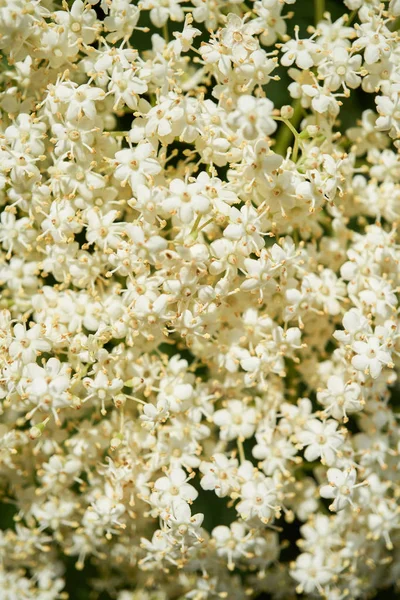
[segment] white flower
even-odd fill
[[[336,468],[329,468],[327,474],[329,484],[325,485],[320,488],[320,493],[323,498],[334,499],[329,508],[333,511],[339,511],[344,509],[347,504],[352,504],[353,489],[359,486],[355,485],[357,475],[356,470],[352,468],[342,471]]]
[[[147,82],[137,76],[132,76],[132,68],[124,70],[117,64],[112,70],[110,80],[108,84],[108,89],[114,96],[115,100],[114,109],[116,110],[122,107],[125,104],[134,111],[138,106],[139,95],[145,94],[148,89]]]
[[[67,120],[78,120],[85,116],[93,121],[96,116],[96,101],[104,98],[105,92],[100,88],[98,88],[85,84],[80,86],[59,86],[57,90],[57,94],[61,101],[67,103],[68,107],[66,111],[66,116]]]
[[[325,412],[339,420],[343,419],[344,423],[348,421],[347,415],[362,410],[364,403],[360,386],[354,382],[345,382],[343,377],[335,376],[330,376],[327,382],[327,389],[317,392],[317,400],[326,406]]]
[[[361,78],[359,74],[361,69],[362,58],[359,54],[351,56],[346,48],[340,46],[333,49],[330,60],[319,65],[318,71],[323,78],[327,87],[332,91],[337,91],[342,85],[346,91],[347,87],[354,89],[358,87],[361,83]]]
[[[301,444],[306,447],[304,454],[306,460],[311,461],[321,458],[321,463],[329,465],[334,463],[339,448],[343,445],[344,439],[343,433],[337,431],[338,426],[338,422],[332,419],[325,421],[320,421],[316,419],[311,419],[305,425],[304,429],[296,434],[296,437]]]
[[[96,528],[100,527],[104,528],[107,533],[115,532],[115,527],[121,527],[122,524],[120,518],[125,512],[125,507],[122,503],[117,502],[108,496],[104,495],[94,501],[83,517],[83,521],[86,526]]]
[[[233,241],[240,241],[240,245],[244,254],[249,254],[254,251],[258,251],[263,247],[265,243],[262,235],[263,233],[261,229],[260,217],[254,207],[245,205],[239,210],[232,206],[229,211],[229,218],[230,222],[224,231],[224,237]]]
[[[257,44],[256,40],[253,36],[259,29],[258,25],[249,21],[245,22],[245,19],[240,19],[237,15],[230,13],[227,18],[226,27],[223,28],[221,32],[221,42],[232,54],[233,58],[237,61],[243,61],[251,51],[257,49]]]
[[[145,131],[146,135],[150,137],[156,135],[165,142],[171,142],[182,133],[185,123],[184,119],[185,113],[181,97],[170,92],[167,96],[160,98],[159,102],[154,108],[150,109],[146,115],[146,120]]]
[[[377,27],[376,17],[362,24],[357,28],[358,39],[354,46],[357,50],[364,49],[364,59],[367,64],[372,64],[383,58],[389,54],[391,50],[390,33],[385,27]]]
[[[277,490],[274,482],[272,478],[265,478],[257,483],[253,482],[247,482],[242,486],[241,493],[241,500],[236,507],[238,512],[244,520],[250,519],[257,517],[264,523],[268,523],[270,519],[280,514],[280,508],[277,502]]]
[[[250,545],[249,540],[251,534],[248,533],[244,524],[236,521],[232,523],[229,527],[221,525],[214,528],[211,533],[216,543],[217,554],[227,559],[227,565],[229,570],[233,570],[237,561],[248,556],[249,551],[248,549]]]
[[[240,400],[231,400],[227,403],[226,408],[216,411],[213,416],[213,421],[220,429],[220,437],[224,440],[229,440],[247,438],[251,437],[253,435],[255,428],[257,412],[254,408],[247,408]]]
[[[118,151],[115,155],[116,163],[115,177],[124,185],[128,182],[133,192],[137,190],[139,185],[145,185],[147,180],[153,176],[157,175],[161,170],[161,166],[155,158],[155,152],[153,146],[149,143],[143,143],[132,149],[126,149]]]
[[[369,335],[366,341],[356,341],[351,345],[352,349],[355,354],[352,359],[351,363],[356,369],[370,374],[371,377],[375,379],[380,376],[383,366],[393,367],[391,354],[387,348],[387,343],[382,341],[379,337],[373,335]]]
[[[252,140],[256,138],[260,135],[269,135],[273,134],[277,127],[276,121],[273,120],[271,115],[273,108],[272,102],[266,98],[255,98],[249,95],[243,95],[239,97],[236,110],[229,115],[229,123],[232,127],[240,132],[244,138]]]
[[[368,518],[368,525],[372,535],[376,538],[382,537],[386,544],[387,550],[392,550],[394,546],[390,536],[391,531],[398,528],[397,516],[399,511],[397,505],[389,500],[386,501],[380,500],[377,505],[373,507],[373,511]]]
[[[180,5],[180,0],[169,0],[165,1],[157,0],[144,0],[141,5],[141,8],[146,9],[150,9],[150,18],[153,24],[157,27],[162,27],[168,20],[170,18],[174,21],[182,21],[184,18],[184,14]]]
[[[172,215],[178,214],[179,218],[182,223],[191,223],[195,214],[206,214],[210,206],[208,198],[201,194],[201,188],[195,183],[186,183],[179,179],[174,179],[169,186],[169,192],[167,196],[162,202],[161,206],[166,213]]]
[[[200,528],[204,518],[203,514],[199,513],[192,515],[189,505],[185,502],[178,499],[173,501],[171,509],[164,512],[162,516],[166,523],[169,529],[170,535],[174,543],[179,543],[181,548],[184,549],[185,544],[192,546],[197,541],[201,542],[203,540],[200,536],[201,530]]]
[[[89,243],[95,243],[100,247],[106,248],[109,247],[116,247],[119,243],[121,238],[119,234],[122,230],[122,224],[118,223],[114,223],[119,214],[117,210],[109,210],[105,216],[99,210],[93,209],[89,209],[86,214],[87,223],[86,238]]]
[[[400,132],[399,105],[400,100],[398,92],[394,91],[390,96],[384,95],[376,97],[377,110],[380,115],[376,121],[376,128],[380,131],[388,131],[390,136],[394,138],[399,137]]]
[[[59,421],[56,410],[62,407],[68,406],[70,402],[70,397],[67,391],[70,386],[70,368],[68,363],[62,363],[56,358],[52,357],[47,362],[43,368],[34,363],[30,363],[25,366],[23,370],[23,378],[21,382],[21,387],[24,386],[25,392],[31,402],[35,405],[28,415],[29,419],[35,413],[38,408],[42,410],[51,410],[53,413],[57,422]]]
[[[333,335],[339,341],[343,343],[348,343],[354,340],[359,340],[363,334],[372,332],[368,320],[357,308],[353,308],[346,312],[343,318],[343,323],[344,331],[336,330]]]
[[[318,86],[317,84],[310,85],[309,83],[302,86],[302,90],[305,95],[310,98],[312,107],[317,113],[321,114],[328,113],[332,117],[336,116],[340,110],[340,106],[338,101],[328,88]]]
[[[198,494],[194,487],[188,483],[187,483],[190,479],[183,470],[179,468],[175,468],[166,476],[159,478],[155,481],[153,491],[150,497],[150,503],[156,507],[170,507],[172,502],[176,500],[182,500],[191,503],[195,500]]]
[[[44,340],[46,328],[37,324],[27,330],[21,323],[14,324],[13,333],[14,338],[9,347],[9,352],[12,359],[20,359],[24,364],[33,363],[42,352],[47,352],[51,350],[51,343],[45,339]]]
[[[169,415],[168,408],[168,403],[164,400],[160,400],[162,401],[158,401],[156,406],[150,403],[146,403],[143,408],[143,413],[140,418],[143,424],[146,429],[152,429],[156,427],[158,423],[162,423],[167,419]]]
[[[261,431],[256,437],[257,442],[252,451],[254,457],[263,461],[260,466],[266,475],[273,475],[277,470],[286,475],[290,472],[287,468],[289,461],[295,460],[294,458],[297,453],[297,450],[293,444],[285,437],[277,435],[270,440],[266,439],[269,436],[264,436]]]
[[[322,586],[327,584],[332,579],[333,575],[331,568],[325,564],[324,555],[320,552],[314,555],[309,553],[302,553],[297,559],[291,571],[292,576],[299,584],[297,588],[298,593],[304,593],[308,594],[317,591],[319,592],[323,589]]]
[[[64,10],[56,11],[55,15],[57,22],[64,27],[68,28],[70,35],[75,35],[77,39],[82,39],[85,44],[91,44],[97,38],[97,33],[100,29],[99,25],[96,21],[96,14],[94,10],[87,10],[87,6],[80,0],[75,0],[72,5],[69,11]]]
[[[238,460],[228,458],[223,454],[219,453],[212,456],[212,462],[207,462],[203,461],[200,465],[200,470],[203,475],[200,482],[201,486],[204,490],[214,490],[218,497],[223,497],[228,495],[237,485],[236,472],[237,474]]]
[[[83,380],[84,386],[88,389],[89,393],[84,400],[85,402],[94,397],[100,399],[102,407],[102,411],[105,412],[104,405],[106,399],[120,391],[123,386],[122,380],[118,378],[109,378],[105,371],[99,370],[93,379],[88,377]]]
[[[312,39],[300,39],[298,36],[298,28],[295,28],[295,38],[285,43],[282,47],[283,56],[281,59],[281,64],[285,66],[289,66],[295,63],[300,69],[309,70],[315,65],[318,60],[318,55],[322,51]]]

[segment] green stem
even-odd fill
[[[298,158],[299,146],[299,136],[295,136],[295,138],[292,155],[291,158],[294,163],[296,163]]]
[[[242,440],[239,438],[237,438],[237,444],[240,462],[242,464],[244,463],[246,459],[245,456],[243,444]]]
[[[291,143],[294,136],[295,140],[293,150],[292,160],[297,159],[298,147],[298,136],[297,127],[299,126],[302,116],[302,108],[300,98],[293,103],[294,114],[291,120],[284,119],[280,117],[275,117],[275,120],[282,121],[282,125],[279,128],[274,149],[275,152],[285,157],[287,150]]]
[[[300,136],[296,129],[292,124],[289,119],[286,119],[282,117],[273,117],[275,121],[276,120],[282,122],[288,127],[294,137]]]
[[[108,131],[110,132],[106,132],[106,134],[112,137],[116,137],[116,138],[120,137],[124,137],[128,135],[129,135],[130,132],[128,131]]]
[[[358,10],[353,10],[350,14],[348,19],[346,23],[345,24],[346,26],[350,26],[353,22],[357,16],[358,14]]]
[[[208,225],[214,221],[214,220],[215,219],[211,218],[209,219],[199,227],[198,227],[197,231],[199,232]]]
[[[202,216],[200,213],[196,218],[196,219],[191,230],[189,235],[195,238],[196,240],[198,231],[197,229],[201,220]]]
[[[323,0],[314,0],[314,6],[315,20],[316,26],[322,19],[323,21],[323,17],[325,10],[325,1]]]
[[[168,20],[163,26],[163,35],[164,39],[168,45],[169,41],[169,37]]]

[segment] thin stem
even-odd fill
[[[163,35],[164,39],[168,45],[169,39],[169,35],[168,24],[168,20],[163,26]]]
[[[292,156],[291,158],[294,163],[298,162],[297,161],[299,149],[299,136],[297,135],[296,134],[293,149]]]
[[[244,463],[246,459],[245,456],[243,444],[242,440],[239,438],[237,438],[237,444],[239,455],[241,465],[242,464]]]
[[[118,138],[119,137],[124,137],[128,135],[129,135],[130,132],[128,131],[108,131],[110,132],[106,132],[105,131],[106,135]]]
[[[197,229],[200,223],[202,216],[200,213],[196,218],[196,219],[191,230],[189,235],[196,238],[197,236]]]
[[[297,131],[296,130],[288,120],[279,118],[276,120],[279,120],[283,122],[289,129],[292,133],[294,137],[294,143],[291,157],[294,163],[295,162],[297,161],[299,147],[299,143],[300,137]]]
[[[289,146],[290,146],[293,136],[295,139],[292,158],[295,163],[297,159],[298,149],[299,148],[297,127],[299,126],[302,116],[302,108],[300,98],[293,103],[294,114],[290,121],[281,117],[274,117],[275,120],[282,121],[281,127],[279,128],[274,149],[275,152],[285,157]]]
[[[146,405],[146,402],[138,398],[131,395],[125,394],[126,398],[132,399],[134,401],[143,405]]]
[[[273,117],[274,120],[280,121],[284,123],[290,130],[292,134],[295,138],[299,136],[299,135],[296,129],[289,120],[281,117]]]
[[[195,223],[189,235],[195,239],[197,239],[198,235],[199,232],[208,225],[214,221],[213,217],[209,219],[200,226],[199,225],[202,215],[199,215],[197,218]]]
[[[214,219],[212,218],[210,218],[197,229],[198,232],[214,221]]]
[[[323,18],[325,10],[325,1],[323,0],[314,0],[314,4],[315,22],[317,26],[319,22],[323,20]]]
[[[345,24],[346,26],[350,26],[357,16],[358,14],[358,10],[356,9],[351,12],[348,19]]]

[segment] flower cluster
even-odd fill
[[[305,30],[296,23],[296,0],[100,0],[0,0],[0,280],[3,290],[0,302],[0,487],[3,506],[13,507],[13,518],[0,533],[0,588],[5,599],[61,600],[68,596],[71,559],[77,570],[91,568],[91,592],[119,600],[242,600],[266,593],[276,600],[296,597],[340,599],[368,598],[385,585],[396,585],[400,577],[400,431],[396,395],[399,361],[400,219],[400,89],[399,0],[343,0],[338,16],[330,16],[318,0],[315,23]],[[272,101],[274,87],[283,74],[290,79],[287,99]],[[353,121],[348,107],[358,94],[365,105]]]

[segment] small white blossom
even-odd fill
[[[306,447],[304,455],[308,461],[313,461],[320,458],[322,463],[330,465],[334,463],[336,455],[343,444],[344,440],[343,434],[337,431],[338,424],[336,420],[330,419],[324,422],[316,419],[311,419],[305,425],[304,430],[297,433],[296,436],[300,443]]]
[[[347,504],[352,504],[352,497],[354,489],[358,485],[355,485],[357,474],[354,468],[343,471],[336,468],[330,468],[327,473],[328,485],[321,486],[320,493],[323,498],[332,499],[333,501],[329,508],[333,511],[339,511],[345,508]]]

